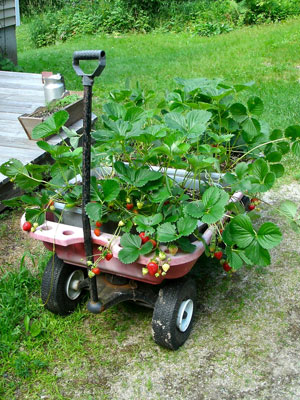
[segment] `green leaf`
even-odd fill
[[[232,219],[230,223],[230,231],[232,238],[233,241],[241,248],[245,248],[251,244],[255,237],[255,232],[253,228],[252,223],[249,217],[245,215],[238,215]]]
[[[193,110],[188,113],[186,117],[187,125],[187,129],[190,135],[191,134],[195,134],[198,136],[202,134],[205,131],[207,122],[209,121],[212,115],[210,112],[203,110]]]
[[[182,237],[178,239],[177,238],[176,242],[181,251],[182,251],[186,253],[192,253],[196,250],[196,246],[190,242],[190,240],[186,237]]]
[[[238,122],[243,122],[247,117],[247,110],[245,106],[243,104],[239,103],[235,103],[231,105],[230,109],[229,109],[231,113],[234,120]]]
[[[140,254],[139,249],[137,248],[131,247],[133,248],[123,248],[123,249],[119,251],[118,256],[119,260],[123,263],[126,264],[130,264],[134,262],[139,258]],[[124,236],[123,234],[122,238]]]
[[[253,138],[259,134],[259,129],[260,127],[258,121],[251,118],[247,118],[242,124],[242,127],[244,131],[247,135],[247,140],[249,141],[253,140]]]
[[[278,227],[274,224],[270,222],[266,222],[260,227],[257,233],[257,240],[260,245],[264,248],[266,249],[270,249],[276,246],[280,243],[282,239],[282,235]]]
[[[140,250],[140,254],[144,255],[147,254],[152,251],[153,247],[152,243],[149,241],[142,245],[142,246]]]
[[[176,240],[178,236],[174,225],[168,222],[159,226],[157,230],[157,237],[159,242],[170,242]]]
[[[270,165],[270,170],[275,174],[276,178],[282,177],[284,174],[284,170],[285,172],[283,165],[278,163],[279,164],[274,164]]]
[[[285,142],[281,142],[276,144],[277,148],[281,153],[283,155],[289,153],[290,149],[290,147],[289,143]]]
[[[197,219],[189,218],[180,218],[177,222],[177,226],[178,232],[180,236],[188,236],[196,229],[197,225]]]
[[[25,212],[26,220],[27,221],[29,221],[33,223],[37,221],[39,225],[43,224],[45,220],[45,210],[43,209],[35,208],[33,209],[26,209],[26,214]]]
[[[285,214],[288,217],[294,219],[297,213],[298,205],[295,203],[289,200],[284,200],[280,205],[280,209],[284,215]]]
[[[100,203],[93,203],[91,202],[86,205],[85,209],[88,216],[92,221],[101,221],[102,217],[102,207]]]
[[[34,320],[36,321],[33,321],[30,327],[30,332],[31,336],[36,337],[42,332],[42,330],[40,322],[38,320]]]
[[[203,205],[202,201],[194,201],[187,204],[184,209],[185,213],[189,215],[194,218],[200,218],[203,216],[205,209],[204,205]]]
[[[101,184],[104,198],[103,199],[104,201],[109,202],[115,200],[118,196],[120,192],[121,189],[119,184],[116,180],[112,179],[108,179],[102,182]]]
[[[210,208],[209,210],[205,212],[202,218],[202,222],[209,224],[215,223],[216,222],[222,218],[225,212],[225,206],[221,204],[218,203]]]
[[[140,237],[137,235],[132,234],[128,233],[125,233],[121,238],[120,243],[122,247],[135,248],[140,248],[142,242]]]
[[[41,206],[42,204],[41,205],[41,200],[39,198],[30,196],[28,195],[22,195],[21,198],[22,201],[27,204]]]
[[[273,140],[271,141],[279,139],[283,137],[283,132],[279,129],[274,129],[270,135],[270,140]]]
[[[267,164],[263,159],[259,158],[252,164],[251,172],[254,176],[258,178],[261,183],[263,183],[264,180],[269,171],[268,165]]]
[[[244,163],[246,162],[241,162],[236,166],[235,170],[237,177],[241,180],[245,174],[248,170],[248,164]]]
[[[170,194],[167,188],[165,187],[163,187],[158,190],[158,191],[153,193],[151,197],[151,200],[155,203],[161,203],[167,200],[170,196]]]
[[[237,252],[233,250],[229,247],[226,247],[226,253],[228,262],[233,269],[236,270],[240,269],[243,265],[244,264],[243,261]]]
[[[32,135],[33,139],[38,139],[45,138],[51,135],[56,134],[59,132],[62,127],[66,123],[69,118],[69,115],[67,111],[63,110],[62,110],[55,113],[48,118],[42,123],[33,128]]]
[[[19,160],[13,158],[8,161],[4,163],[0,166],[0,172],[4,175],[9,177],[13,177],[18,174],[20,173],[24,173],[27,174],[27,171],[25,167]]]
[[[296,140],[296,139],[300,138],[300,126],[298,125],[293,125],[286,128],[285,133],[285,137],[291,138],[292,140]]]
[[[141,168],[135,172],[135,179],[134,184],[138,187],[142,187],[148,183],[148,182],[157,180],[161,178],[162,176],[162,174],[161,173],[157,171],[153,171],[147,168]]]
[[[300,158],[300,141],[295,141],[292,146],[292,151],[296,156]]]
[[[245,254],[255,265],[264,266],[270,265],[271,262],[270,255],[267,249],[264,249],[258,242],[254,241],[245,249]]]
[[[248,109],[250,113],[256,115],[256,116],[260,116],[263,112],[264,108],[263,102],[260,98],[256,96],[253,96],[249,98],[247,102]]]
[[[171,129],[176,130],[178,130],[184,133],[186,132],[186,127],[187,129],[185,117],[181,114],[176,112],[171,112],[165,115],[165,122],[167,126]]]
[[[266,159],[270,162],[280,162],[282,158],[282,156],[281,152],[277,151],[273,151],[273,152],[267,154]]]

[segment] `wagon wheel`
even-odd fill
[[[176,282],[172,282],[160,290],[154,309],[152,321],[152,332],[154,340],[157,344],[170,349],[175,350],[185,343],[188,338],[191,331],[196,303],[196,283],[192,280],[177,280]]]
[[[41,297],[44,304],[45,308],[56,314],[65,315],[73,312],[80,301],[82,297],[82,289],[78,289],[78,283],[84,279],[84,274],[83,269],[66,263],[55,255],[54,255],[48,263],[43,275],[41,289]]]

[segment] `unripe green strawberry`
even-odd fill
[[[155,277],[157,278],[161,275],[158,273],[159,272],[155,273]]]
[[[143,202],[137,202],[137,207],[138,209],[142,209],[142,208],[144,204]]]
[[[125,224],[121,219],[118,224],[119,227],[123,227]]]
[[[31,232],[35,232],[36,228],[34,226],[32,227],[31,228]]]
[[[163,271],[161,275],[164,276],[166,275],[166,272]]]
[[[148,269],[144,267],[143,269],[142,267],[142,273],[143,275],[147,275],[148,273]]]
[[[34,228],[37,228],[39,225],[36,221],[33,225]]]
[[[170,265],[166,263],[162,265],[162,268],[164,272],[166,272],[170,269]]]
[[[89,278],[93,278],[95,275],[95,273],[91,271],[88,271],[88,274]]]
[[[172,244],[168,247],[168,249],[170,253],[170,254],[175,255],[176,255],[178,251],[178,247],[176,245]]]
[[[159,254],[159,256],[158,256],[161,261],[162,259],[162,261],[166,259],[166,254],[162,251],[160,251]]]
[[[130,197],[127,197],[126,199],[126,203],[131,203],[131,201]]]

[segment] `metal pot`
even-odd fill
[[[55,74],[44,78],[44,90],[45,100],[46,104],[54,100],[60,99],[63,95],[65,91],[65,86],[64,79],[61,74]]]

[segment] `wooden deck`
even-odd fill
[[[42,80],[40,74],[22,73],[0,71],[0,165],[12,158],[18,158],[24,165],[30,162],[35,163],[41,163],[47,155],[37,146],[35,141],[29,140],[18,119],[21,114],[33,112],[36,108],[45,104]],[[1,200],[12,197],[16,193],[15,189],[9,179],[0,173],[0,207],[0,211],[4,208],[1,202]],[[82,120],[69,127],[79,132],[82,128]],[[47,141],[52,144],[56,144],[60,142],[60,138],[55,136]],[[93,115],[93,121],[97,118]]]

